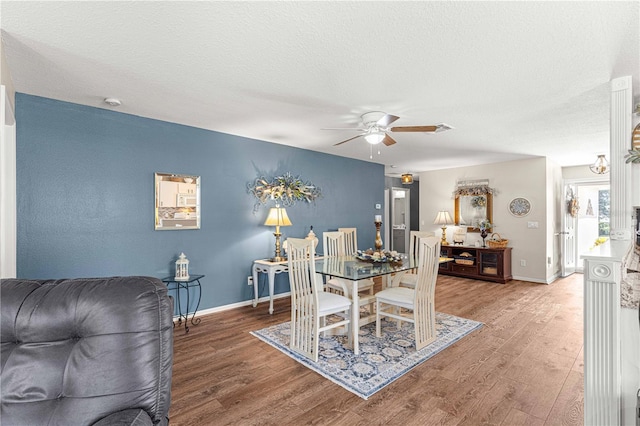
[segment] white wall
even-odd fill
[[[453,214],[454,204],[453,194],[458,180],[489,179],[489,184],[495,191],[493,199],[493,231],[498,233],[504,238],[509,239],[509,245],[512,249],[512,270],[514,278],[529,281],[547,283],[558,271],[558,266],[547,268],[547,256],[555,257],[553,239],[555,219],[549,224],[549,208],[554,212],[555,205],[549,205],[549,192],[556,194],[554,188],[561,179],[561,168],[542,157],[532,159],[442,170],[424,172],[420,173],[420,231],[434,231],[441,236],[441,229],[433,221],[438,211],[446,210]],[[531,212],[525,217],[515,217],[509,213],[508,203],[515,197],[523,197],[528,199],[532,206]],[[473,244],[480,235],[476,233],[468,233],[467,244]],[[528,222],[537,222],[538,229],[528,229]],[[447,235],[452,237],[455,227],[451,226],[447,228]],[[521,266],[521,260],[526,261],[526,266]]]
[[[14,113],[15,95],[2,44],[0,41],[0,278],[11,278],[16,277],[17,265],[17,229],[16,206],[16,129]]]
[[[15,92],[11,76],[6,58],[4,51],[4,45],[0,39],[0,84],[5,86],[6,94],[8,101],[11,106],[11,110],[15,112]]]

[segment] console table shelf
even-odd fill
[[[464,253],[470,255],[468,259],[472,259],[472,264],[462,264],[454,262],[448,262],[440,264],[439,273],[445,275],[450,275],[502,283],[512,280],[511,263],[511,247],[499,248],[485,248],[461,246],[450,245],[441,247],[441,257],[458,258]],[[464,263],[470,263],[468,260]]]

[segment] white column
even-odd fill
[[[616,239],[630,239],[632,210],[631,199],[631,167],[625,163],[625,156],[631,147],[631,137],[632,127],[631,123],[632,107],[632,79],[630,75],[611,80],[610,130],[610,164],[611,168],[610,175],[610,222],[612,238],[615,238],[616,231],[621,232],[629,232],[629,237]]]
[[[621,361],[620,340],[620,299],[621,257],[624,242],[615,241],[611,243],[620,246],[617,255],[610,255],[610,245],[602,247],[592,256],[583,256],[584,260],[584,425],[589,426],[620,426],[621,410],[621,380],[620,365]]]

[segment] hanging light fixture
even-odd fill
[[[608,173],[610,168],[609,164],[610,163],[606,160],[605,155],[598,155],[598,156],[595,162],[589,166],[590,169],[593,173],[598,174],[604,174]]]
[[[403,185],[408,185],[413,183],[413,175],[409,173],[406,173],[401,175],[401,181]]]
[[[375,145],[380,143],[385,137],[385,133],[383,132],[378,131],[374,131],[369,133],[364,136],[365,140],[370,144]]]

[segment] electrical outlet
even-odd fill
[[[247,279],[247,285],[252,286],[253,284],[253,278],[252,276],[248,276]]]
[[[526,267],[526,261],[525,259],[521,259],[520,261],[520,265],[523,267]]]

